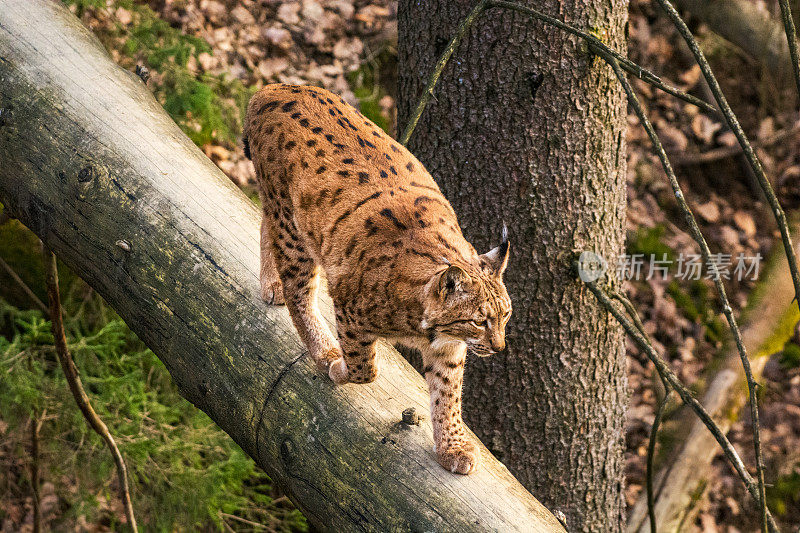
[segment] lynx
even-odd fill
[[[511,303],[502,279],[509,258],[509,243],[504,231],[502,244],[481,256],[463,236],[453,209],[427,171],[411,153],[339,97],[323,89],[302,86],[268,85],[255,94],[249,103],[245,127],[245,151],[254,164],[263,207],[260,278],[263,298],[270,304],[286,304],[292,320],[315,363],[337,384],[371,382],[377,378],[376,341],[380,338],[420,349],[430,393],[432,423],[438,462],[453,473],[469,474],[479,463],[479,447],[468,437],[461,415],[462,378],[468,349],[481,357],[505,349],[505,326],[511,314]],[[316,303],[321,274],[325,274],[335,310],[337,336],[333,336],[324,322]]]

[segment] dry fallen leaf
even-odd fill
[[[275,57],[263,60],[258,63],[258,72],[268,81],[275,76],[283,72],[289,66],[288,59],[281,57]]]
[[[695,136],[705,144],[711,144],[714,134],[723,126],[718,122],[714,122],[707,116],[703,114],[698,114],[691,120],[691,127]]]
[[[756,235],[756,226],[752,215],[744,211],[736,211],[733,216],[734,222],[738,228],[744,232],[747,237],[752,237]]]
[[[681,82],[685,85],[685,89],[688,90],[692,89],[698,82],[702,73],[700,68],[698,64],[695,64],[687,70],[680,74],[680,78]]]
[[[243,6],[239,5],[232,10],[231,14],[239,23],[247,25],[248,24],[255,24],[256,21],[253,15]]]
[[[720,211],[718,205],[714,202],[708,202],[703,204],[698,205],[693,208],[695,212],[701,216],[706,222],[711,223],[715,223],[719,221],[720,215]]]
[[[279,20],[289,25],[295,25],[300,22],[300,18],[298,14],[300,9],[300,3],[283,3],[278,9],[277,16]]]

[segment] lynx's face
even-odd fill
[[[502,279],[508,258],[509,246],[506,241],[497,248],[479,257],[480,268],[452,265],[434,276],[430,283],[423,324],[432,343],[464,342],[471,351],[479,356],[488,356],[505,348],[505,328],[512,311],[510,299]]]

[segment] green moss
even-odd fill
[[[687,519],[693,515],[693,510],[701,500],[708,486],[708,480],[704,478],[699,480],[690,494],[690,501],[684,510],[682,516],[676,529],[676,531],[681,531],[685,530]]]
[[[785,253],[781,243],[776,243],[766,258],[762,262],[758,281],[749,293],[746,306],[742,313],[742,320],[746,321],[750,312],[756,312],[762,302],[770,293],[771,286],[769,282],[776,275],[777,269],[783,265],[785,261]],[[796,228],[798,225],[798,216],[791,213],[787,215],[790,228]]]
[[[149,6],[129,0],[111,0],[109,8],[123,7],[130,11],[133,19],[132,24],[124,25],[112,20],[111,26],[98,28],[95,32],[108,48],[114,48],[121,52],[120,65],[131,70],[140,62],[156,74],[150,83],[153,93],[173,119],[196,144],[201,146],[213,142],[234,144],[241,131],[242,120],[246,104],[255,89],[245,86],[238,80],[230,80],[224,75],[195,74],[189,67],[189,61],[203,53],[211,53],[212,49],[205,40],[181,32],[162,19]],[[88,9],[98,9],[106,5],[106,1],[84,0],[63,0],[67,5],[76,5],[79,14]]]
[[[800,474],[796,471],[788,475],[782,476],[766,487],[766,494],[768,506],[773,512],[780,516],[785,515],[789,506],[796,506],[800,505]]]
[[[750,358],[756,358],[768,356],[781,350],[793,335],[795,325],[800,321],[800,312],[797,307],[793,302],[778,321],[769,336],[755,352]]]
[[[660,427],[657,436],[658,443],[657,452],[654,458],[654,465],[657,469],[673,452],[677,444],[681,443],[679,428],[673,421],[666,420]],[[669,418],[667,415],[665,419]]]
[[[637,254],[643,254],[647,259],[653,254],[657,260],[661,260],[665,255],[667,260],[674,261],[675,253],[673,249],[662,241],[666,229],[662,226],[657,226],[650,228],[640,227],[636,232],[634,236],[629,238],[627,248],[628,254],[632,255]]]
[[[800,346],[791,342],[787,342],[780,356],[779,361],[782,367],[786,369],[790,369],[800,367]]]
[[[709,287],[702,280],[695,280],[691,282],[688,291],[681,287],[677,280],[672,280],[668,286],[666,291],[673,299],[678,307],[688,319],[704,325],[706,339],[713,344],[718,345],[724,342],[727,338],[728,331],[727,326],[714,309],[714,301]]]
[[[46,301],[46,291],[42,283],[44,274],[41,257],[39,250],[39,239],[17,220],[11,220],[0,226],[0,256],[35,294],[41,301]],[[23,308],[34,307],[34,302],[4,268],[0,268],[0,286],[3,297],[11,304]],[[66,267],[59,265],[59,275],[68,286],[70,281],[75,279],[74,274]]]
[[[308,528],[302,515],[286,503],[273,504],[271,481],[254,463],[209,417],[182,398],[161,361],[136,337],[113,310],[83,282],[60,265],[61,286],[68,343],[92,404],[115,436],[128,468],[134,506],[142,531],[223,530],[220,512],[269,526],[271,531],[304,531]],[[102,440],[89,429],[74,403],[54,353],[49,321],[31,301],[3,278],[0,282],[0,421],[8,425],[0,440],[0,522],[4,521],[5,498],[22,499],[29,497],[27,470],[15,467],[28,461],[26,424],[31,415],[47,411],[48,416],[40,432],[42,481],[54,484],[61,508],[56,519],[47,525],[54,530],[71,529],[80,516],[92,524],[106,524],[112,529],[124,529],[105,502],[116,500],[114,464]],[[46,301],[38,239],[15,220],[0,226],[0,254],[40,298]]]
[[[384,47],[383,51],[377,54],[372,61],[365,63],[358,69],[347,75],[348,82],[359,103],[359,109],[363,115],[372,121],[387,133],[391,133],[391,118],[384,113],[379,103],[381,99],[389,93],[382,83],[382,72],[387,65],[393,65],[396,59],[394,54],[389,47]]]

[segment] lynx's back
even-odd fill
[[[432,178],[414,156],[338,96],[319,88],[270,84],[254,95],[249,104],[245,128],[245,148],[254,163],[262,202],[261,259],[261,292],[266,302],[278,304],[285,301],[293,321],[312,358],[337,384],[371,382],[378,374],[374,343],[381,337],[403,342],[422,350],[424,372],[431,391],[432,420],[438,461],[450,471],[466,474],[476,467],[480,451],[468,440],[461,418],[461,384],[467,348],[482,356],[505,348],[504,330],[512,309],[502,278],[508,259],[508,241],[482,256],[463,238],[455,213]],[[337,339],[332,336],[319,313],[316,301],[322,270],[326,276],[336,312]]]
[[[359,285],[358,280],[375,277],[358,271],[387,265],[388,257],[406,256],[394,265],[408,270],[408,275],[426,281],[432,271],[446,266],[447,262],[464,262],[476,252],[463,237],[453,210],[430,175],[412,154],[338,96],[320,88],[272,85],[261,90],[252,100],[248,111],[247,134],[266,202],[276,206],[287,199],[292,206],[294,222],[301,233],[308,236],[311,254],[325,269],[333,293],[370,289]]]

